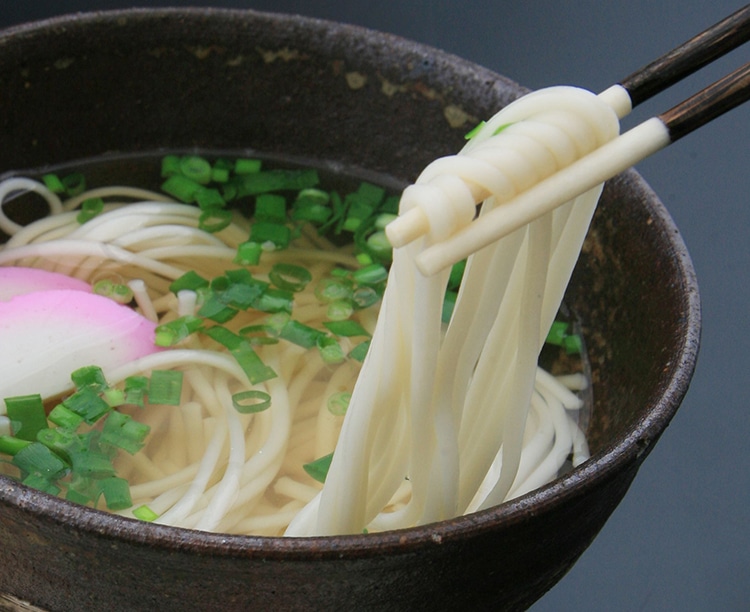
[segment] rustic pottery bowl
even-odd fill
[[[679,407],[693,371],[699,340],[699,299],[691,262],[675,226],[659,200],[635,172],[627,172],[608,183],[567,299],[582,319],[592,363],[594,409],[588,432],[592,459],[543,488],[501,506],[450,521],[378,535],[291,539],[219,535],[147,524],[68,504],[0,476],[0,601],[23,600],[45,610],[511,609],[527,607],[560,579],[591,542],[625,494],[641,464]],[[518,84],[460,59],[395,37],[348,26],[297,17],[206,9],[183,9],[82,14],[9,29],[0,35],[0,173],[117,152],[148,152],[165,148],[254,149],[272,155],[288,155],[384,174],[406,184],[431,160],[459,149],[469,128],[524,92]]]

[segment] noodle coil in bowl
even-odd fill
[[[4,478],[0,481],[0,525],[3,543],[0,593],[48,609],[79,609],[83,606],[122,609],[294,609],[353,606],[392,608],[525,607],[556,583],[586,548],[622,498],[639,467],[673,415],[687,389],[697,350],[699,319],[697,290],[689,257],[666,210],[637,174],[628,172],[607,183],[565,301],[580,319],[591,368],[592,406],[586,433],[592,458],[546,485],[505,503],[461,517],[381,533],[290,538],[216,533],[147,523],[72,504]],[[431,160],[458,151],[468,130],[525,92],[517,84],[459,59],[407,41],[353,27],[295,17],[205,9],[141,10],[73,16],[5,31],[0,52],[0,77],[6,89],[0,115],[7,144],[0,153],[0,172],[6,173],[104,156],[192,150],[258,151],[272,158],[299,159],[409,184]]]

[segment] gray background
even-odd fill
[[[532,608],[538,612],[549,610],[747,610],[750,599],[750,478],[746,440],[750,433],[746,381],[750,320],[748,313],[750,190],[750,106],[746,104],[637,166],[673,214],[693,257],[701,289],[704,319],[703,339],[697,372],[685,403],[640,472],[630,491],[592,546],[560,584]],[[568,83],[599,91],[743,5],[729,0],[596,1],[554,2],[550,0],[506,1],[440,0],[359,2],[355,0],[247,0],[204,3],[208,5],[296,13],[357,24],[418,40],[471,60],[533,88]],[[0,27],[63,13],[134,6],[136,2],[108,0],[77,1],[1,0]],[[640,108],[626,121],[626,127],[665,109],[749,59],[748,49],[738,51]],[[201,3],[141,1],[140,6],[187,6]]]

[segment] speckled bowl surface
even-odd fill
[[[635,172],[627,172],[608,183],[566,300],[581,317],[592,363],[594,408],[588,434],[593,454],[591,460],[541,489],[490,510],[423,527],[375,535],[293,539],[229,536],[145,524],[72,505],[0,478],[0,601],[23,600],[45,610],[99,610],[510,609],[527,607],[558,581],[588,546],[622,498],[643,461],[677,410],[693,372],[699,340],[700,314],[698,292],[690,259],[673,223],[660,201]],[[390,35],[299,17],[205,9],[153,10],[75,15],[0,32],[0,173],[106,154],[192,148],[244,149],[318,160],[330,165],[373,171],[407,184],[433,158],[458,151],[469,128],[524,92],[518,84],[458,58]]]

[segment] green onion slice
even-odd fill
[[[258,390],[249,390],[237,393],[232,396],[233,407],[239,412],[243,414],[252,414],[261,412],[267,410],[271,404],[271,397],[268,393]]]
[[[312,279],[312,275],[309,270],[301,266],[287,263],[276,263],[269,272],[269,279],[275,286],[283,290],[295,292],[301,291],[309,284]]]
[[[324,483],[332,461],[333,455],[332,453],[321,457],[309,463],[302,465],[305,472],[318,482]]]

